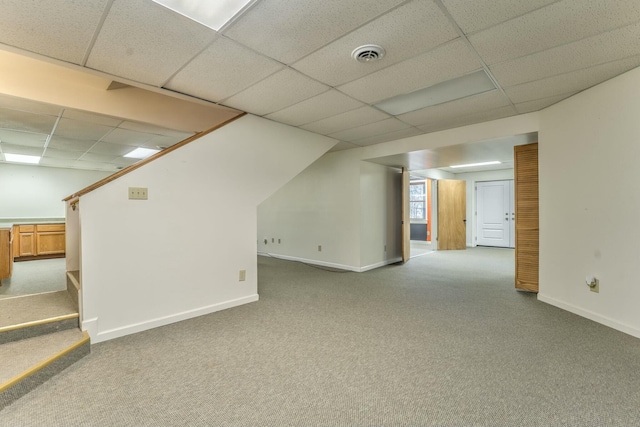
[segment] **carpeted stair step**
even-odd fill
[[[0,344],[8,343],[41,335],[78,327],[78,311],[67,291],[57,291],[41,294],[13,297],[0,300]]]
[[[0,361],[2,361],[2,368],[0,372],[0,410],[85,356],[90,353],[90,343],[88,334],[75,328],[7,343],[0,345]]]

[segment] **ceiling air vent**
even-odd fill
[[[375,45],[365,45],[355,49],[352,53],[352,58],[360,62],[371,62],[379,60],[383,58],[385,54],[385,50],[381,46]]]

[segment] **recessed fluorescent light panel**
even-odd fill
[[[153,0],[154,2],[201,24],[218,31],[251,3],[257,0]]]
[[[159,152],[160,150],[145,148],[139,147],[128,153],[123,156],[129,158],[144,159],[154,154]]]
[[[494,84],[484,71],[481,70],[476,72],[431,86],[411,93],[396,96],[375,104],[376,107],[392,115],[397,115],[474,95],[490,91],[496,89]]]
[[[39,164],[41,157],[39,156],[24,155],[4,153],[5,161],[10,162],[20,163],[33,164]]]
[[[468,164],[452,165],[449,167],[454,168],[464,168],[471,167],[484,166],[500,164],[502,163],[499,161],[489,161],[487,162],[474,163]]]

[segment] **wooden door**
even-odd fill
[[[402,216],[402,262],[405,263],[410,259],[410,211],[409,196],[410,174],[405,168],[402,168],[402,210],[401,208]]]
[[[510,247],[511,241],[511,217],[512,181],[503,181],[478,182],[476,187],[477,191],[477,244],[482,246],[505,247]]]
[[[438,202],[438,220],[437,224],[438,232],[438,250],[455,250],[466,249],[466,182],[459,180],[437,180]]]
[[[539,276],[539,226],[538,169],[538,143],[514,147],[515,202],[515,231],[516,235],[515,248],[515,287],[520,290],[532,292],[538,292]]]

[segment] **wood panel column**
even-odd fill
[[[515,289],[531,292],[538,292],[539,284],[539,205],[538,182],[538,143],[514,146],[515,205]]]

